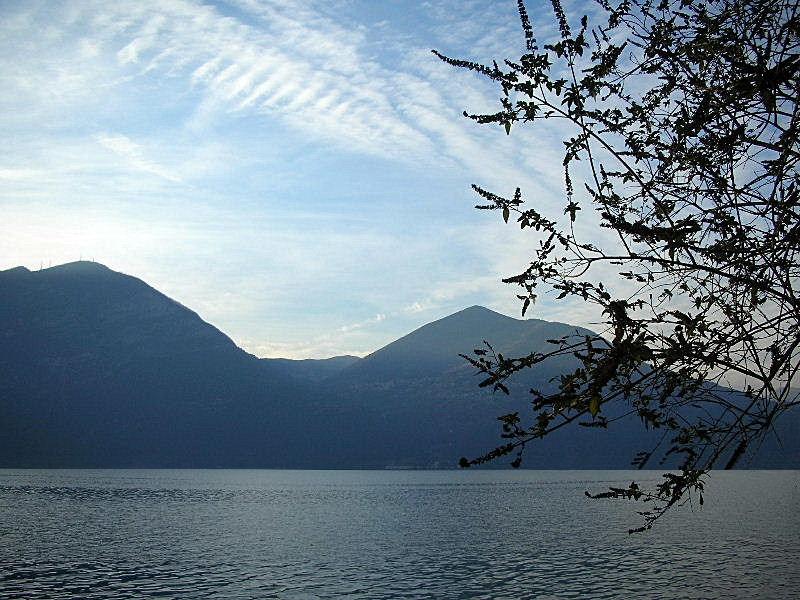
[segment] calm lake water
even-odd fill
[[[797,598],[800,593],[800,471],[717,473],[711,478],[704,508],[682,509],[648,533],[629,536],[626,529],[639,524],[635,504],[588,500],[582,492],[657,478],[659,473],[534,471],[288,471],[186,470],[27,471],[0,470],[0,598],[336,598]]]

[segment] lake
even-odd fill
[[[254,470],[0,470],[0,598],[431,598],[796,598],[800,589],[800,471],[743,471],[715,473],[708,483],[704,506],[684,507],[667,516],[650,532],[628,536],[627,528],[641,524],[633,502],[588,500],[582,492],[657,480],[658,472],[594,471],[304,471]]]

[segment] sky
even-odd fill
[[[500,126],[480,126],[462,116],[462,111],[495,111],[500,93],[486,80],[440,62],[429,50],[478,61],[519,57],[525,47],[514,0],[430,1],[327,0],[144,1],[0,2],[0,270],[21,265],[34,269],[87,258],[141,279],[200,314],[248,351],[262,357],[319,358],[342,354],[364,355],[426,323],[476,303],[519,317],[518,290],[500,281],[525,269],[537,237],[502,222],[497,212],[476,211],[471,182],[509,196],[517,185],[541,213],[558,215],[563,205],[561,145],[556,132],[545,127],[508,136]],[[588,325],[593,319],[582,306],[557,304],[546,298],[528,316]],[[527,3],[538,33],[552,31],[549,6]]]

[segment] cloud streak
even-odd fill
[[[115,135],[104,133],[95,136],[95,140],[102,146],[110,150],[115,154],[124,159],[129,165],[135,169],[158,176],[168,181],[175,182],[181,182],[181,177],[159,164],[146,158],[142,146],[138,144],[125,135]]]

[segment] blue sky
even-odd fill
[[[300,358],[367,353],[425,323],[476,303],[518,316],[517,291],[499,280],[524,268],[536,235],[503,225],[496,213],[475,212],[470,182],[510,194],[518,184],[542,211],[558,214],[562,203],[560,146],[552,130],[506,136],[502,128],[481,127],[462,117],[460,112],[494,109],[499,94],[484,80],[439,62],[429,51],[433,47],[449,55],[487,61],[518,57],[524,47],[514,0],[421,2],[248,0],[208,3],[184,0],[81,2],[2,2],[0,25],[0,269],[23,265],[33,269],[88,258],[141,278],[194,310],[256,355]],[[544,300],[532,316],[584,324],[591,320],[576,307],[568,314]],[[539,32],[553,29],[548,8],[528,3]]]

